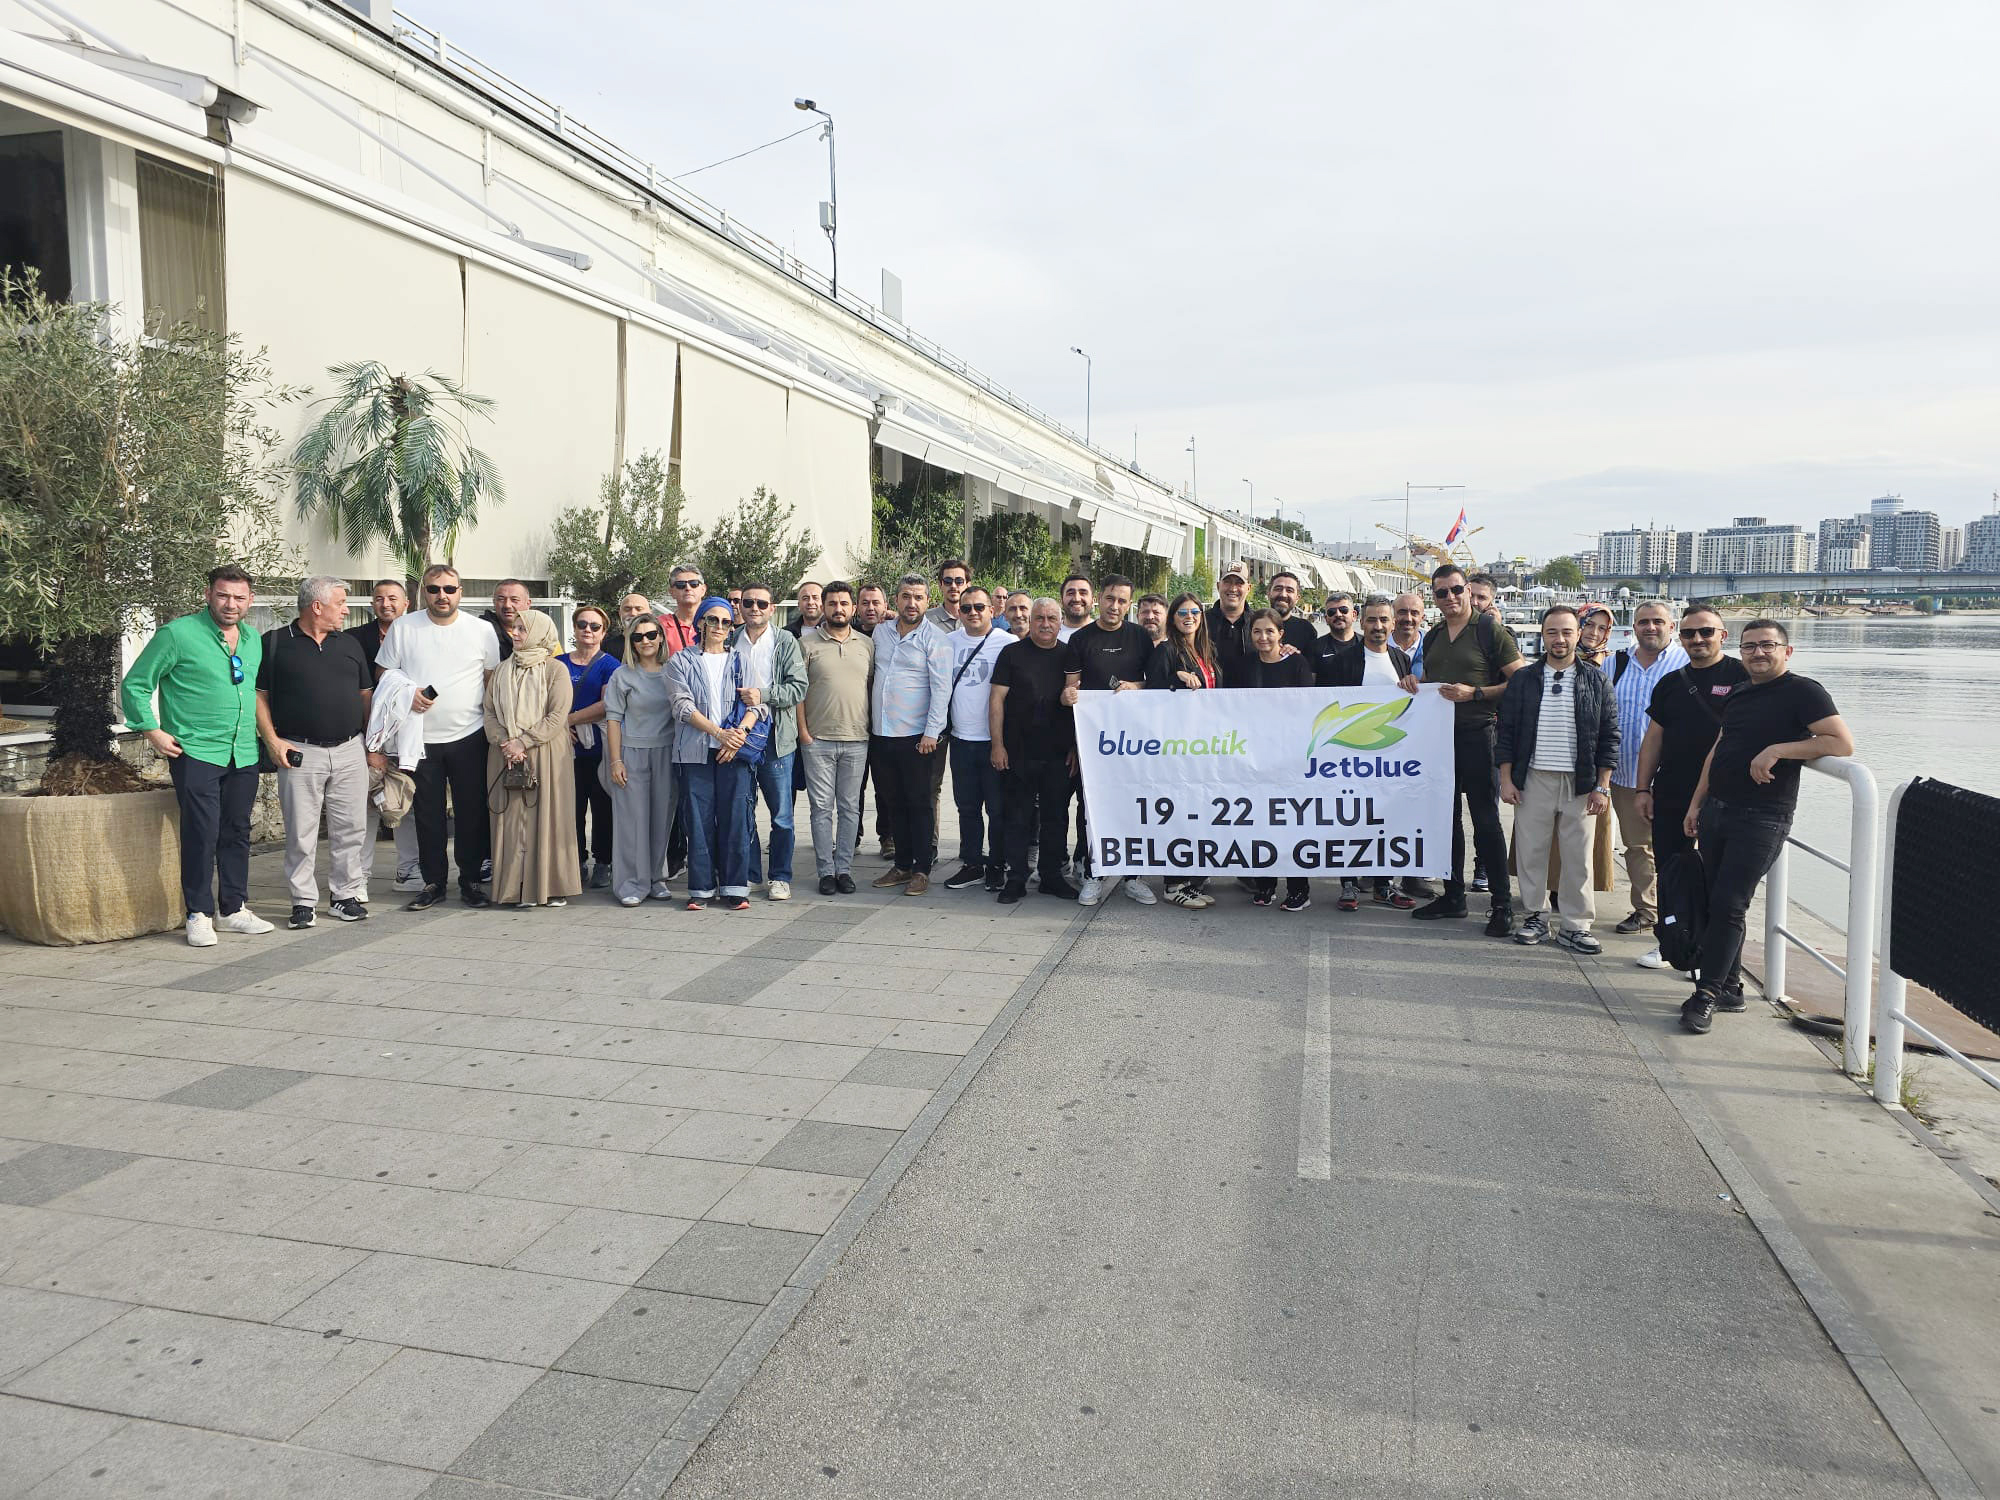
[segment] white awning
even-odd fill
[[[1093,543],[1135,550],[1145,550],[1149,526],[1146,519],[1136,513],[1103,502],[1086,502],[1081,509],[1082,517],[1091,524]]]
[[[1170,561],[1178,557],[1185,538],[1185,531],[1180,526],[1155,520],[1150,525],[1144,549],[1148,554]]]

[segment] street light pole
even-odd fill
[[[1091,402],[1092,360],[1090,355],[1079,347],[1070,345],[1070,351],[1084,357],[1086,364],[1086,447],[1091,444]]]
[[[837,180],[833,118],[830,113],[819,108],[813,99],[795,98],[795,109],[820,115],[825,121],[822,137],[828,145],[829,157],[829,200],[821,205],[820,221],[829,241],[832,265],[831,282],[832,297],[838,301],[837,203]]]
[[[1255,521],[1254,483],[1245,477],[1242,481],[1249,487],[1249,512],[1251,519]]]
[[[1191,475],[1190,494],[1190,500],[1198,502],[1198,463],[1195,437],[1191,435],[1186,451],[1190,457],[1190,471]]]

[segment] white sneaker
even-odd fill
[[[246,905],[235,912],[219,917],[219,924],[221,930],[236,934],[257,935],[268,933],[274,930],[274,925],[270,922],[260,918]]]
[[[1639,967],[1650,969],[1659,969],[1666,966],[1665,961],[1659,949],[1655,947],[1637,958],[1636,962]]]
[[[1100,903],[1105,893],[1103,880],[1093,876],[1086,879],[1082,882],[1077,900],[1082,906],[1093,906]]]
[[[1215,905],[1215,898],[1206,891],[1194,892],[1192,904],[1198,909],[1205,909]]]
[[[663,901],[671,899],[672,893],[667,880],[654,880],[649,893],[650,899]]]
[[[194,913],[187,916],[185,924],[186,940],[189,946],[201,948],[214,946],[218,941],[212,919],[206,914]]]
[[[1131,878],[1124,881],[1123,889],[1128,898],[1143,906],[1150,906],[1157,903],[1157,896],[1144,881],[1136,878]]]
[[[629,908],[638,906],[642,904],[644,897],[634,895],[621,897],[619,899],[621,906]]]
[[[787,901],[791,899],[791,886],[788,881],[780,880],[773,880],[769,882],[768,897],[771,901]]]

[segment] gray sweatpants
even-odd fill
[[[663,878],[670,831],[675,817],[677,784],[671,746],[635,747],[626,744],[621,751],[628,784],[621,788],[610,779],[608,760],[602,763],[602,774],[611,794],[613,810],[613,893],[619,899],[648,896],[654,883]]]
[[[816,739],[801,749],[809,799],[814,856],[818,875],[824,877],[850,873],[859,831],[862,786],[868,763],[869,742]]]
[[[366,900],[372,850],[368,842],[374,826],[368,808],[369,777],[362,737],[358,735],[335,747],[295,744],[304,762],[297,768],[283,768],[277,773],[279,798],[286,832],[285,872],[293,905],[317,906],[318,888],[315,865],[321,819],[324,812],[330,849],[329,890],[332,898]]]

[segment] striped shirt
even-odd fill
[[[1574,773],[1577,755],[1576,704],[1575,691],[1579,668],[1574,663],[1564,670],[1543,665],[1543,689],[1530,769]]]
[[[1636,787],[1639,756],[1654,690],[1665,676],[1688,664],[1689,658],[1678,642],[1670,642],[1650,667],[1643,666],[1635,652],[1628,657],[1623,673],[1616,678],[1614,689],[1621,729],[1617,764],[1613,776],[1613,784],[1630,789]],[[1617,672],[1617,660],[1615,656],[1604,663],[1605,675],[1610,676]]]

